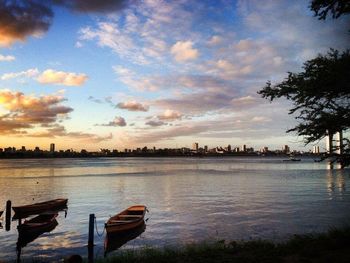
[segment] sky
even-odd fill
[[[336,19],[317,20],[310,10],[308,1],[260,0],[177,1],[139,0],[79,0],[17,1],[2,0],[0,4],[0,148],[11,146],[48,149],[51,142],[55,144],[57,149],[96,150],[103,148],[120,150],[145,146],[163,148],[191,147],[194,142],[211,147],[231,145],[235,147],[243,144],[258,149],[264,146],[280,150],[285,143],[293,149],[303,149],[303,138],[284,132],[296,124],[292,116],[288,115],[289,102],[284,100],[270,102],[260,97],[257,93],[269,79],[273,84],[284,79],[288,72],[300,72],[305,61],[334,48],[342,51],[349,47],[350,37],[348,30],[350,24],[349,15]]]

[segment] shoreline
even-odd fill
[[[148,247],[132,250],[124,250],[119,252],[115,255],[111,255],[105,258],[100,258],[95,261],[100,263],[129,262],[142,262],[146,263],[165,262],[211,262],[215,263],[228,262],[244,263],[249,262],[284,262],[288,263],[305,262],[350,262],[350,225],[342,228],[331,228],[327,233],[316,233],[295,235],[284,242],[279,243],[266,240],[236,241],[229,241],[222,240],[212,243],[206,242],[194,243],[172,247],[166,247],[160,248]]]

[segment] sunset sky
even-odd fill
[[[300,71],[303,62],[327,51],[331,48],[342,50],[349,47],[350,40],[348,15],[337,19],[318,20],[309,9],[309,1],[258,1],[225,1],[163,1],[79,0],[19,1],[22,5],[14,6],[5,0],[0,2],[0,148],[11,146],[33,148],[37,146],[47,150],[50,143],[55,143],[57,149],[96,150],[100,148],[119,149],[138,147],[191,147],[193,142],[211,147],[244,144],[258,148],[264,146],[280,149],[286,143],[293,149],[301,149],[303,139],[284,132],[296,123],[288,113],[289,104],[285,101],[270,103],[256,93],[269,80],[275,82],[283,79],[288,71]]]

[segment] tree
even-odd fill
[[[263,97],[271,101],[283,97],[293,102],[293,107],[289,110],[289,114],[295,114],[299,124],[286,132],[295,132],[299,135],[304,137],[305,145],[317,141],[327,136],[332,136],[337,132],[348,130],[350,127],[350,51],[348,50],[341,54],[337,51],[332,49],[325,55],[319,55],[315,58],[304,63],[303,71],[299,73],[288,72],[288,78],[273,86],[269,80],[263,89],[257,92]],[[343,149],[343,154],[336,156],[335,160],[346,166],[350,164],[349,155],[349,142],[345,141]]]
[[[325,20],[329,12],[330,14],[331,12],[332,18],[337,18],[344,14],[349,14],[350,12],[350,1],[348,0],[313,0],[311,3],[310,7],[313,12],[314,10],[315,16],[316,16],[321,20]]]

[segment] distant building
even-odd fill
[[[192,149],[193,151],[198,152],[199,146],[199,145],[196,141],[194,144],[193,142]]]
[[[335,153],[340,154],[342,154],[343,146],[343,136],[342,131],[335,133],[335,142],[336,146]]]
[[[205,144],[204,149],[205,153],[209,152],[208,151],[208,146],[206,145]]]
[[[283,149],[282,150],[285,154],[289,154],[290,152],[290,147],[288,145],[284,145]]]
[[[242,152],[246,152],[246,145],[245,144],[241,146],[241,150]]]
[[[52,143],[50,145],[50,151],[51,153],[55,152],[55,145],[56,144]]]
[[[230,144],[227,146],[227,151],[230,152],[232,151],[232,148]]]

